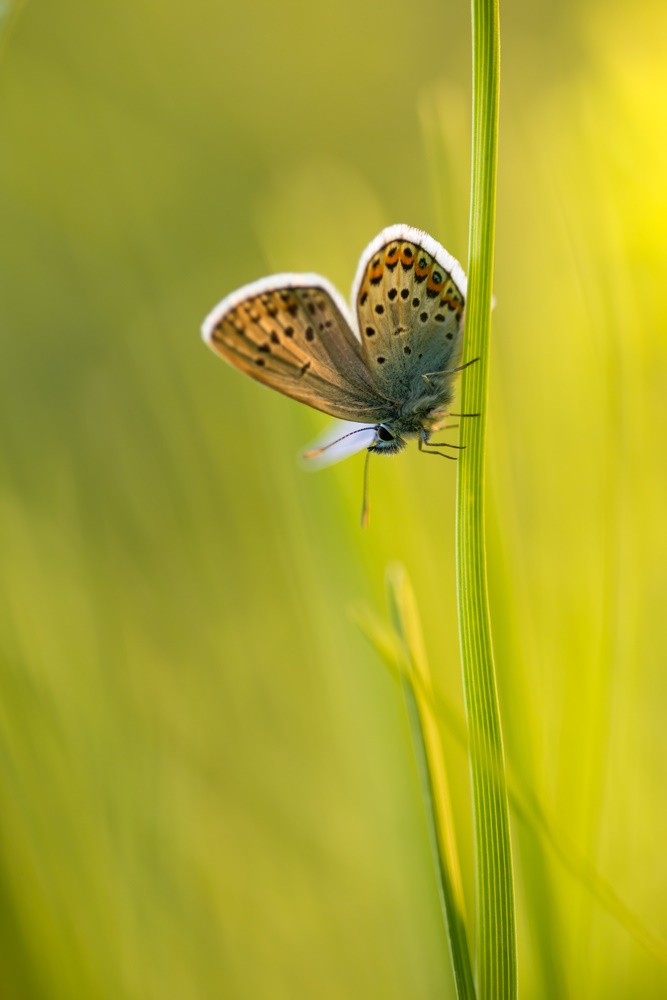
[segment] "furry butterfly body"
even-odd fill
[[[268,386],[337,418],[365,425],[358,451],[392,454],[402,450],[408,438],[416,437],[422,451],[428,446],[431,433],[442,426],[452,400],[454,379],[460,363],[465,309],[466,279],[461,266],[442,246],[424,232],[400,224],[383,230],[362,253],[352,291],[352,313],[335,288],[324,278],[314,274],[282,274],[246,286],[226,297],[211,312],[201,328],[205,342],[228,362]],[[363,432],[358,427],[349,436]]]

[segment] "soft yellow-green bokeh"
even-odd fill
[[[467,4],[212,2],[4,2],[0,27],[0,995],[16,1000],[425,998],[454,995],[432,863],[400,692],[349,615],[360,604],[384,615],[383,574],[388,560],[404,561],[418,597],[430,659],[443,695],[461,707],[454,581],[455,466],[410,453],[371,466],[372,522],[359,530],[362,458],[310,475],[296,457],[327,420],[228,369],[200,344],[198,324],[217,298],[273,270],[319,270],[348,292],[360,251],[382,226],[399,221],[426,228],[465,262],[469,163],[469,12]],[[552,4],[501,1],[503,66],[494,326],[489,411],[489,569],[498,677],[509,767],[549,815],[554,838],[603,875],[650,933],[667,941],[665,830],[667,603],[667,85],[665,4],[649,0]],[[522,998],[661,998],[667,993],[667,968],[599,905],[535,830],[514,822]],[[445,737],[469,910],[474,902],[467,761],[456,739]]]

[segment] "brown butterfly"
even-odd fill
[[[327,453],[334,461],[366,447],[362,524],[368,517],[367,470],[370,453],[394,454],[405,448],[407,438],[416,437],[421,451],[453,457],[432,449],[457,445],[430,443],[431,434],[442,427],[452,401],[454,376],[460,370],[467,281],[460,264],[428,234],[408,226],[394,225],[382,231],[362,253],[352,291],[353,315],[336,289],[324,278],[314,274],[280,274],[250,284],[225,297],[205,319],[201,332],[207,344],[227,361],[260,382],[328,414],[355,425],[350,431],[305,455],[311,459]]]

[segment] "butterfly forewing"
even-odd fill
[[[385,420],[390,413],[390,404],[368,371],[359,342],[344,314],[344,305],[336,303],[337,293],[325,280],[316,276],[279,276],[247,286],[221,302],[208,317],[203,327],[204,337],[212,348],[230,363],[262,383],[328,414],[342,419],[373,422]]]
[[[396,226],[384,231],[368,248],[361,260],[353,292],[361,336],[363,356],[379,390],[395,399],[404,400],[422,388],[424,375],[453,368],[459,361],[461,352],[466,283],[461,267],[435,240],[417,230]]]

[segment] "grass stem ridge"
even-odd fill
[[[476,977],[479,1000],[513,1000],[517,995],[517,963],[513,871],[501,725],[497,693],[489,613],[485,539],[484,474],[488,372],[488,349],[491,320],[495,222],[500,53],[498,0],[472,0],[473,62],[473,114],[469,273],[464,362],[479,358],[463,375],[461,411],[480,413],[480,418],[462,424],[462,442],[466,447],[459,465],[457,492],[457,596],[464,693],[469,732],[475,844],[476,898]]]

